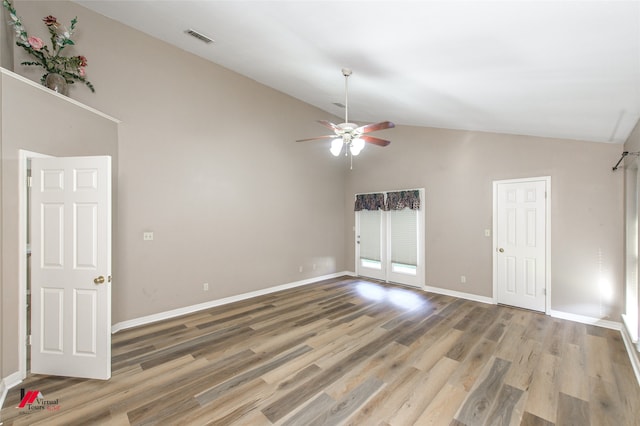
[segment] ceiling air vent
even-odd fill
[[[190,35],[197,39],[201,40],[207,44],[212,43],[214,40],[192,29],[189,29],[185,31],[185,33]]]

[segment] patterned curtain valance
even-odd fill
[[[386,210],[401,210],[407,208],[414,210],[420,210],[420,194],[418,190],[410,190],[406,191],[391,192],[387,193],[386,206]]]
[[[368,210],[379,210],[377,209],[385,210],[384,193],[374,193],[370,194],[356,194],[355,206],[354,211]]]

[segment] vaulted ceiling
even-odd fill
[[[122,1],[86,0],[77,3],[338,116],[345,112],[333,103],[344,103],[344,78],[340,70],[346,66],[354,71],[349,83],[349,120],[362,123],[390,120],[398,124],[484,131],[607,142],[624,142],[640,117],[640,1],[405,1],[211,1]],[[184,32],[190,28],[216,40],[208,45]]]

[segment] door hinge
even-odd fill
[[[27,338],[27,344],[28,346],[32,344],[32,335],[28,335]]]
[[[27,176],[27,185],[30,189],[32,186],[32,176]]]

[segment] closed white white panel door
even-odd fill
[[[384,232],[383,211],[379,210],[361,210],[356,213],[356,257],[357,261],[356,270],[357,275],[383,280],[385,279],[386,269],[385,251],[383,249],[386,245]]]
[[[32,326],[31,373],[102,379],[109,379],[111,373],[111,157],[96,157],[48,158],[32,158],[31,222],[32,242]]]
[[[496,244],[496,263],[497,299],[499,303],[545,312],[546,285],[546,180],[527,180],[507,183],[496,183]]]

